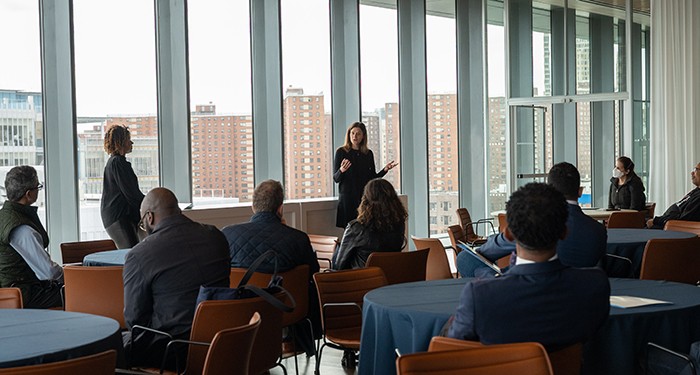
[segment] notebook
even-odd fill
[[[458,241],[457,245],[461,250],[466,252],[471,255],[483,264],[488,267],[492,269],[498,275],[502,275],[502,272],[499,267],[491,262],[486,258],[482,255],[476,251],[476,248],[472,248],[462,241]]]

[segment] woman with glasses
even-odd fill
[[[609,209],[623,209],[644,210],[646,201],[645,190],[642,180],[634,171],[634,164],[632,160],[625,156],[621,156],[616,161],[615,168],[613,169],[609,194]]]
[[[367,131],[365,125],[361,122],[354,122],[348,128],[345,138],[345,144],[336,150],[334,161],[334,181],[339,184],[339,193],[336,226],[344,229],[348,223],[357,217],[357,209],[360,203],[365,185],[374,178],[380,178],[399,164],[391,160],[380,172],[376,172],[373,153],[367,146]]]
[[[108,234],[118,248],[131,248],[139,242],[140,233],[138,229],[140,218],[140,206],[144,196],[139,187],[138,180],[130,163],[126,160],[125,155],[131,152],[133,145],[128,128],[123,125],[115,125],[106,130],[104,141],[105,152],[110,155],[105,167],[101,205],[101,213],[103,224]]]

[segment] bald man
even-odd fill
[[[141,220],[139,224],[148,235],[144,240],[132,248],[127,255],[123,272],[125,304],[124,316],[130,331],[135,324],[145,326],[169,333],[174,338],[188,339],[194,314],[197,295],[201,285],[229,287],[230,260],[227,241],[223,234],[215,227],[194,222],[181,214],[176,196],[167,188],[155,188],[146,195],[140,207]],[[159,366],[168,341],[167,337],[155,335],[149,332],[136,330],[125,336],[126,351],[130,366]],[[169,356],[168,367],[174,369],[174,356]],[[182,351],[179,355],[183,360],[186,352]],[[133,343],[129,343],[129,336],[133,337]]]

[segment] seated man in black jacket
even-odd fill
[[[700,221],[700,162],[691,171],[691,181],[695,187],[680,200],[669,207],[662,216],[658,216],[648,220],[647,225],[648,228],[659,229],[663,229],[667,221],[674,220]]]
[[[278,272],[290,270],[299,265],[305,264],[309,265],[309,317],[312,321],[315,333],[321,333],[318,301],[312,275],[320,270],[318,261],[307,234],[282,223],[284,191],[280,182],[272,180],[267,180],[260,183],[256,188],[253,195],[253,215],[249,222],[228,226],[222,230],[228,241],[231,260],[231,267],[248,268],[259,256],[269,250],[275,251],[277,255]],[[299,342],[308,355],[314,355],[313,342],[308,338]],[[270,260],[261,264],[257,271],[267,273],[274,273],[274,263]],[[296,330],[298,333],[307,332],[304,328]]]

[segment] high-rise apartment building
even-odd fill
[[[458,193],[458,146],[457,95],[453,93],[434,93],[427,96],[428,126],[428,175],[430,198],[429,210],[430,234],[445,234],[448,226],[456,223],[456,210],[459,206]]]

